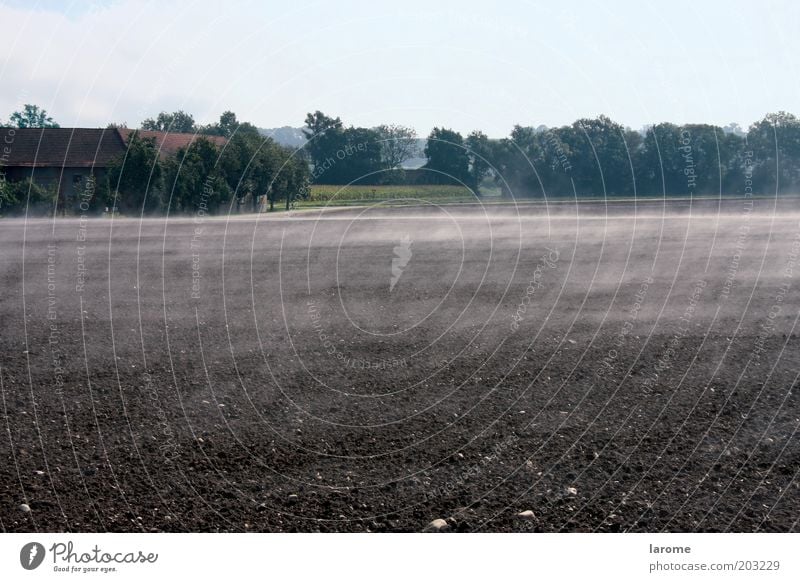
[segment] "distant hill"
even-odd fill
[[[278,144],[296,148],[302,147],[307,141],[300,128],[285,126],[278,128],[259,128],[259,132],[263,135],[268,136],[275,140]]]
[[[427,159],[424,157],[414,157],[404,161],[401,165],[403,169],[415,169],[419,168],[423,166],[427,163]]]
[[[401,165],[403,169],[416,169],[423,166],[428,162],[424,155],[424,150],[428,140],[424,138],[418,138],[416,141],[415,151],[413,156],[402,163]]]

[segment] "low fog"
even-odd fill
[[[589,526],[603,528],[614,505],[658,486],[667,500],[698,485],[691,479],[735,458],[746,482],[743,495],[761,485],[750,459],[778,468],[797,460],[795,383],[798,360],[796,265],[800,248],[800,212],[786,202],[762,200],[713,202],[570,203],[354,208],[246,216],[132,220],[8,220],[0,231],[4,279],[0,315],[4,330],[0,372],[14,446],[65,469],[48,493],[69,498],[84,486],[71,451],[58,444],[85,438],[77,467],[128,468],[120,481],[145,480],[144,474],[171,474],[169,482],[154,480],[152,488],[175,513],[200,485],[212,492],[232,487],[214,479],[212,468],[224,460],[235,490],[246,490],[256,466],[275,491],[390,491],[397,505],[411,511],[397,518],[396,529],[415,528],[417,506],[431,501],[419,494],[446,484],[451,455],[486,457],[497,445],[509,446],[506,458],[486,468],[475,495],[501,482],[506,505],[519,496],[542,495],[554,512],[548,530],[566,526],[559,512],[562,487],[594,488],[583,504]],[[345,529],[384,509],[365,503],[330,511],[347,517]],[[689,496],[686,509],[703,513],[705,492]],[[613,474],[634,471],[637,477],[625,488]],[[99,494],[117,496],[99,483],[85,483]],[[719,517],[723,520],[763,520],[760,515]],[[131,454],[143,460],[143,468],[124,460]],[[302,516],[284,518],[304,530]],[[721,471],[724,484],[738,473]],[[637,528],[634,514],[622,527]],[[233,504],[249,502],[237,493]],[[43,449],[31,448],[41,435]]]

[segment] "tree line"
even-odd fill
[[[577,120],[573,124],[554,128],[516,125],[507,138],[491,139],[479,130],[466,135],[438,126],[429,133],[423,151],[427,162],[418,170],[402,171],[402,162],[413,154],[414,131],[395,126],[370,129],[344,126],[339,118],[331,118],[318,111],[306,117],[307,149],[312,166],[312,181],[328,184],[364,183],[369,184],[392,183],[462,184],[480,193],[480,187],[498,189],[507,196],[522,197],[566,196],[681,196],[756,193],[767,194],[796,192],[800,184],[800,119],[786,112],[768,114],[745,131],[706,124],[684,124],[660,123],[636,132],[604,116]],[[400,152],[396,157],[387,154],[388,144]]]
[[[490,188],[510,197],[579,196],[683,196],[755,193],[768,195],[796,192],[800,183],[800,119],[787,112],[770,113],[746,129],[710,125],[661,123],[636,131],[603,116],[553,128],[516,125],[507,138],[491,139],[479,130],[465,136],[451,129],[436,126],[423,141],[412,128],[399,125],[383,125],[373,128],[345,126],[341,119],[317,111],[306,116],[303,132],[308,142],[300,149],[287,148],[262,135],[254,125],[239,121],[234,113],[226,110],[215,123],[200,125],[186,111],[162,112],[143,121],[140,129],[200,135],[191,145],[168,157],[160,156],[156,142],[135,131],[130,134],[126,156],[114,162],[103,179],[92,182],[92,209],[115,206],[125,213],[194,212],[201,202],[210,214],[236,203],[256,212],[259,198],[265,196],[270,210],[282,200],[288,208],[293,200],[307,197],[310,184],[464,184],[478,195]],[[16,183],[0,181],[1,212],[24,207],[25,201],[52,202],[54,194],[36,183]],[[47,112],[34,105],[13,113],[6,124],[15,127],[59,127]],[[403,166],[407,160],[421,156],[426,160],[422,167],[410,170]],[[223,136],[228,143],[221,148],[202,136]]]
[[[357,182],[363,184],[389,184],[404,183],[405,177],[402,167],[403,162],[419,154],[416,132],[411,128],[399,125],[382,125],[373,128],[357,127],[345,127],[339,117],[333,118],[317,111],[307,115],[303,132],[308,141],[303,148],[310,162],[312,181],[319,184],[347,184]]]

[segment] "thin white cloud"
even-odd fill
[[[543,3],[511,2],[488,5],[476,0],[431,3],[415,0],[392,5],[363,2],[148,2],[123,0],[90,4],[90,10],[49,2],[34,8],[20,2],[0,4],[0,21],[11,24],[0,61],[0,118],[27,102],[41,104],[63,125],[102,126],[111,121],[136,123],[163,110],[185,109],[201,121],[212,121],[226,108],[262,126],[301,125],[306,112],[318,109],[341,116],[348,123],[370,125],[389,121],[411,125],[425,133],[432,125],[446,125],[464,131],[480,127],[492,135],[505,135],[515,123],[556,125],[603,113],[634,127],[665,120],[750,123],[768,111],[792,108],[797,102],[800,40],[792,29],[800,14],[797,5],[779,2],[760,9],[758,26],[753,19],[753,4],[727,1],[724,11],[710,3],[677,2],[666,5],[630,1],[609,6],[576,2]]]

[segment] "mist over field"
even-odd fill
[[[795,199],[729,200],[390,207],[313,210],[272,215],[160,219],[8,220],[1,230],[4,293],[0,301],[3,329],[0,368],[3,414],[10,436],[0,467],[3,483],[17,483],[32,500],[37,525],[50,529],[131,531],[240,530],[299,531],[418,531],[438,515],[462,531],[789,531],[797,526],[797,274],[800,245],[800,210]],[[28,529],[14,514],[13,491],[5,489],[0,517],[6,530]],[[535,523],[516,517],[535,507]]]

